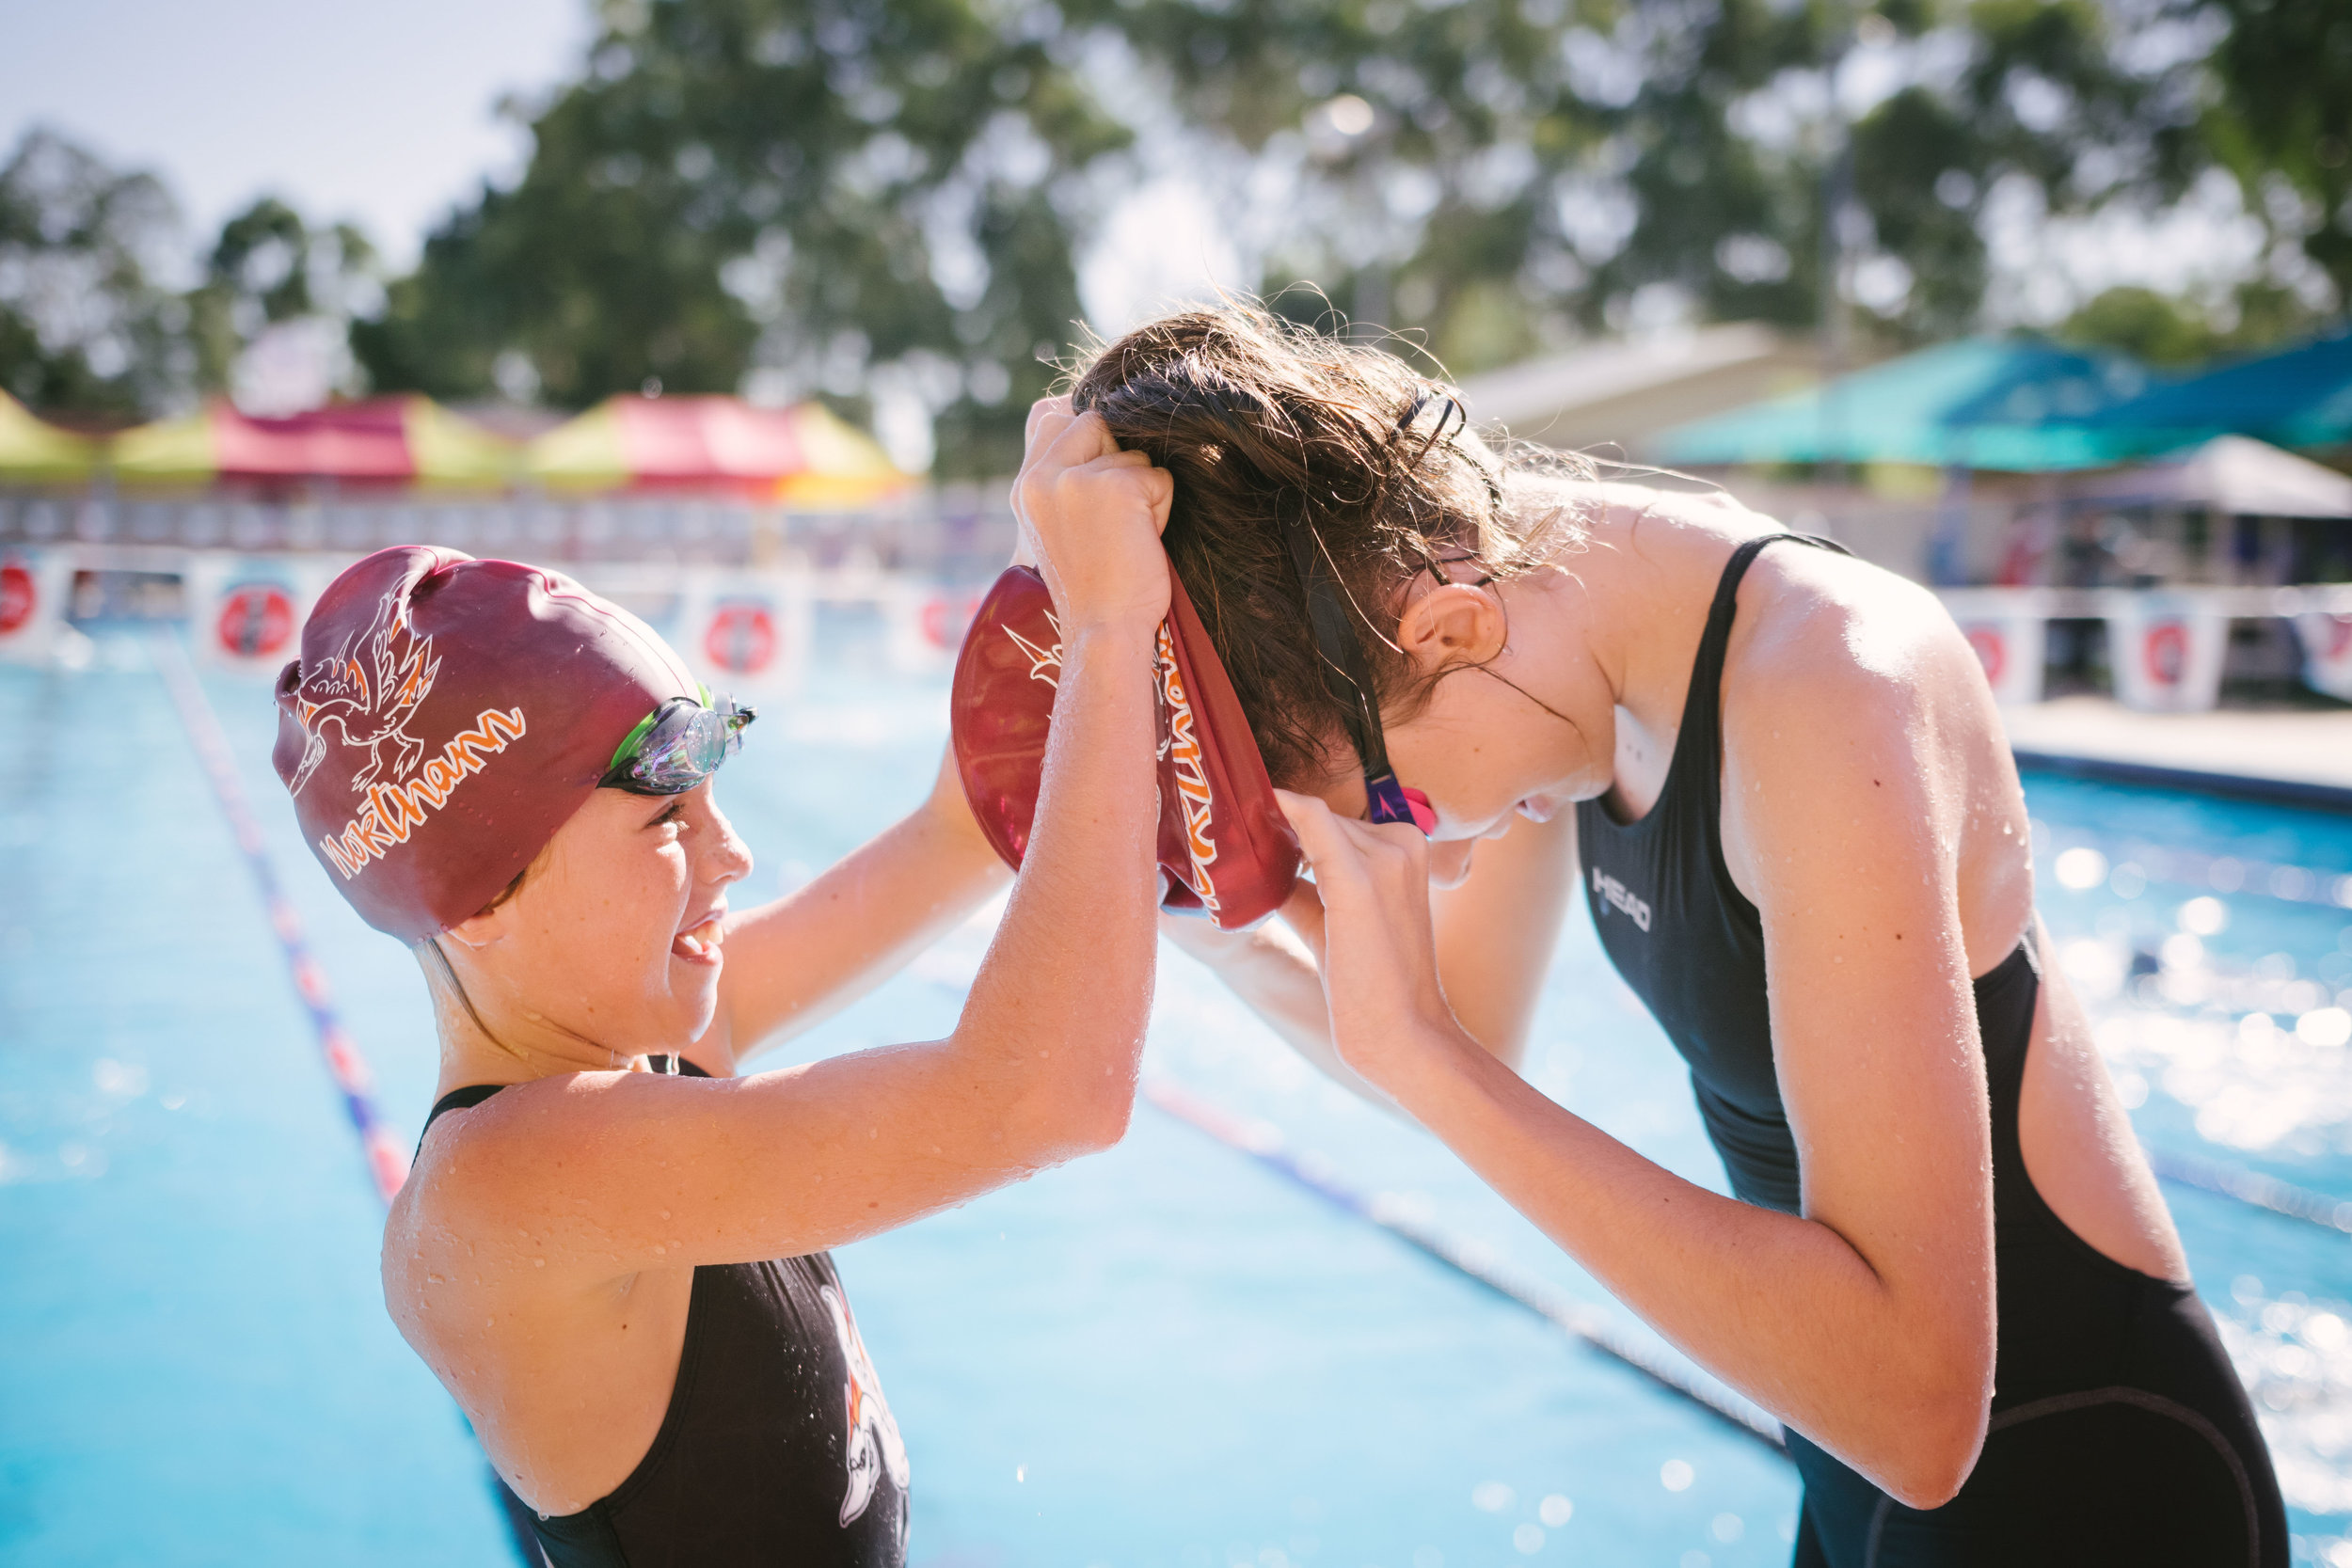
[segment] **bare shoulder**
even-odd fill
[[[1902,577],[1857,559],[1813,548],[1786,546],[1764,553],[1740,590],[1740,610],[1725,657],[1726,733],[1739,716],[1760,720],[1774,714],[1845,726],[1883,727],[1889,719],[1931,722],[1941,731],[1980,729],[1994,723],[1976,657],[1935,594]],[[1734,703],[1729,692],[1736,685],[1747,700]]]
[[[1868,851],[1838,874],[1851,877],[1866,864],[1883,877],[1905,866],[1955,888],[1974,963],[2010,947],[2030,898],[2030,875],[2015,851],[2026,833],[2024,800],[1995,707],[1976,656],[1932,593],[1885,570],[1829,552],[1785,546],[1765,553],[1770,568],[1741,586],[1741,610],[1726,657],[1723,702],[1726,856],[1750,896],[1792,889],[1772,866],[1785,857],[1836,867],[1862,846]]]
[[[1660,522],[1699,527],[1744,536],[1774,526],[1769,518],[1752,509],[1728,491],[1714,487],[1685,488],[1667,482],[1665,475],[1647,483],[1644,478],[1534,471],[1512,476],[1512,501],[1522,519],[1531,521],[1557,515],[1569,522],[1589,527],[1604,522],[1637,532],[1642,523]]]
[[[490,1271],[503,1265],[511,1239],[526,1235],[535,1211],[548,1208],[546,1194],[561,1184],[564,1171],[594,1163],[622,1130],[631,1108],[621,1104],[620,1081],[647,1074],[602,1072],[556,1075],[513,1085],[433,1125],[420,1148],[416,1163],[387,1217],[386,1258],[388,1271],[393,1266],[396,1244],[417,1259],[430,1259],[445,1250],[460,1250]]]
[[[1725,657],[1722,704],[1726,807],[1749,833],[1791,815],[1859,828],[1882,816],[1949,827],[1943,820],[1963,791],[1952,788],[2000,734],[1974,655],[1934,595],[1912,582],[1866,562],[1805,546],[1788,546],[1765,552],[1740,587],[1740,609]],[[1930,836],[1948,843],[1948,830]]]

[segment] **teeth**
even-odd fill
[[[681,933],[676,940],[678,945],[685,949],[691,956],[702,956],[706,950],[706,943],[700,939],[691,934]]]

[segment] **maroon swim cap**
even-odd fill
[[[1295,833],[1283,816],[1240,705],[1181,582],[1171,578],[1171,605],[1156,641],[1160,819],[1157,853],[1166,886],[1163,908],[1206,915],[1224,930],[1247,928],[1279,908],[1294,889],[1301,858]],[[1059,667],[1060,635],[1049,591],[1035,570],[1013,566],[1001,575],[981,605],[959,654],[951,697],[951,727],[961,778],[978,824],[998,854],[1017,869],[1031,832]]]
[[[342,894],[372,927],[413,943],[480,912],[536,855],[597,786],[621,741],[663,701],[700,689],[679,658],[640,620],[559,574],[514,562],[474,559],[442,547],[401,546],[377,551],[343,572],[322,594],[303,629],[299,658],[281,671],[276,692],[280,720],[273,764],[292,794],[303,833]]]

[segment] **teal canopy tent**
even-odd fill
[[[1651,457],[1677,466],[1890,463],[2031,472],[2107,466],[2149,450],[2129,432],[2080,422],[2144,390],[2146,370],[2125,355],[2069,349],[2030,338],[1977,338],[1930,348],[1816,388],[1670,429],[1653,440]]]
[[[2306,448],[2352,443],[2352,330],[2285,351],[2235,361],[2193,377],[2162,385],[2085,419],[2084,428],[2137,442],[2146,451],[2169,450],[2229,434],[2251,436],[2284,448]]]

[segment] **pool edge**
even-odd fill
[[[2310,781],[2183,768],[2098,756],[2013,747],[2012,754],[2019,770],[2034,770],[2109,782],[2172,789],[2298,806],[2352,815],[2352,787]]]

